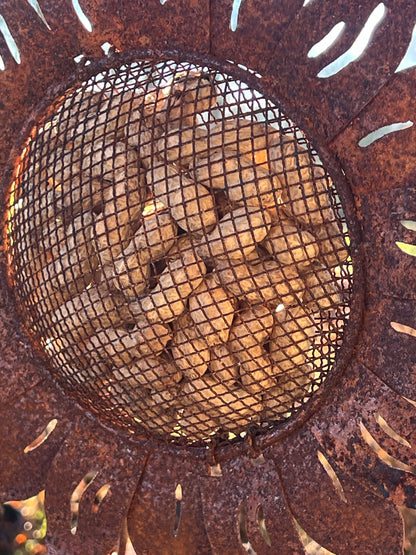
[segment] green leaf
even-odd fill
[[[409,244],[401,242],[396,242],[396,244],[399,248],[401,250],[406,254],[410,255],[411,256],[416,256],[416,245]]]
[[[416,231],[416,221],[408,220],[402,220],[401,223],[405,228],[414,231]]]

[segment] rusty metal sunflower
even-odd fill
[[[302,553],[299,528],[333,553],[399,553],[402,548],[402,524],[397,507],[415,508],[413,439],[414,401],[414,231],[412,84],[412,27],[416,9],[403,2],[326,5],[317,0],[282,3],[155,1],[150,3],[24,2],[0,4],[0,152],[3,228],[0,318],[2,355],[0,367],[3,445],[0,463],[2,500],[23,499],[44,489],[50,553],[123,553],[127,533],[137,553]],[[74,520],[74,490],[80,499],[78,517]]]

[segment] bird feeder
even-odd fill
[[[402,2],[328,7],[314,1],[282,3],[157,1],[135,4],[24,2],[0,5],[0,149],[3,238],[1,253],[1,391],[3,442],[0,467],[3,500],[24,499],[44,489],[50,553],[123,553],[128,535],[137,553],[302,553],[301,530],[333,553],[400,552],[403,541],[399,507],[415,507],[412,448],[414,339],[414,207],[412,177],[412,64],[409,57],[413,21]],[[82,491],[76,519],[70,502],[74,491]]]

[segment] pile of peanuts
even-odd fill
[[[322,319],[343,301],[332,271],[346,262],[349,251],[333,210],[326,173],[294,136],[281,133],[271,125],[244,117],[225,117],[207,126],[202,116],[219,107],[219,94],[213,74],[202,70],[176,74],[166,86],[147,91],[129,89],[109,96],[97,91],[75,91],[28,148],[39,154],[30,154],[21,177],[22,206],[13,223],[20,244],[18,270],[32,284],[24,302],[37,312],[43,347],[73,390],[95,391],[110,414],[127,415],[149,431],[200,440],[220,431],[239,433],[251,424],[277,420],[290,414],[310,390],[313,372],[310,356],[316,334],[316,317]]]

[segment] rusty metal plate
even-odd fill
[[[363,230],[363,245],[365,253],[367,281],[367,289],[369,293],[380,296],[411,300],[415,299],[416,270],[414,258],[411,254],[411,245],[416,244],[416,233],[411,228],[416,212],[416,196],[414,186],[394,190],[380,191],[377,195],[371,194],[362,196],[360,200],[360,207]]]
[[[262,89],[281,103],[316,144],[325,161],[335,154],[343,166],[335,170],[353,186],[355,211],[361,218],[366,264],[358,257],[357,273],[366,272],[367,305],[361,342],[355,347],[354,333],[343,365],[344,373],[328,380],[329,391],[296,424],[263,441],[250,433],[236,451],[233,445],[193,452],[200,462],[189,461],[187,451],[131,440],[127,435],[105,427],[66,397],[48,375],[22,332],[3,279],[0,305],[2,410],[10,417],[3,423],[2,492],[6,497],[28,495],[47,484],[49,551],[60,554],[98,552],[114,548],[130,501],[133,497],[128,528],[138,551],[151,542],[143,536],[141,518],[150,526],[153,500],[161,500],[164,527],[159,538],[160,552],[170,552],[175,544],[186,553],[196,544],[201,553],[247,551],[246,539],[257,553],[285,552],[296,553],[304,551],[292,522],[291,509],[303,527],[328,547],[341,552],[373,553],[377,541],[385,540],[379,551],[398,552],[401,532],[391,502],[416,507],[413,450],[414,406],[400,396],[413,397],[415,320],[409,302],[414,300],[413,259],[396,244],[414,245],[413,229],[402,224],[413,220],[415,211],[412,186],[414,130],[411,126],[363,148],[357,142],[380,126],[412,119],[414,72],[393,74],[408,46],[415,17],[414,2],[377,2],[343,4],[330,2],[205,2],[174,0],[145,2],[85,1],[81,5],[92,24],[92,34],[82,27],[69,1],[39,0],[50,31],[27,1],[0,1],[0,9],[20,50],[21,64],[16,62],[0,31],[0,53],[6,69],[0,71],[0,166],[5,182],[11,182],[13,167],[5,175],[4,166],[23,126],[51,84],[57,89],[75,72],[75,57],[99,58],[105,40],[122,52],[140,47],[161,51],[181,49],[186,53],[211,56],[221,63],[232,60],[261,73]],[[332,533],[334,518],[330,515],[316,522],[328,507],[338,515],[333,487],[315,458],[317,445],[340,477],[349,506],[340,517],[351,534],[346,549],[340,536]],[[381,17],[369,46],[360,58],[329,78],[317,78],[319,72],[350,48],[373,11]],[[71,534],[70,498],[75,487],[90,470],[100,470],[81,500],[77,534]],[[307,58],[308,51],[342,19],[347,25],[337,42],[318,58]],[[197,507],[188,504],[185,485],[180,505],[181,519],[176,540],[170,541],[179,501],[171,487],[187,483]],[[209,477],[201,470],[202,460],[221,461],[223,477]],[[268,444],[267,462],[253,470],[242,451],[256,455]],[[144,473],[145,503],[140,505],[140,481],[148,453],[157,449],[148,459],[154,463],[154,475]],[[353,520],[372,512],[378,522],[389,522],[380,529],[377,521],[368,533]],[[112,499],[107,492],[96,513],[90,510],[100,489],[110,484],[119,489]],[[59,419],[56,429],[34,449],[24,452],[54,418]],[[261,522],[265,523],[272,548],[268,545]],[[327,499],[313,495],[320,486]],[[235,23],[238,10],[237,30],[230,31],[231,20]],[[12,420],[16,410],[27,418]],[[203,532],[194,540],[199,523]]]
[[[361,343],[358,357],[363,364],[369,365],[376,375],[397,393],[412,400],[416,400],[415,391],[416,345],[414,334],[416,327],[416,321],[413,303],[394,298],[388,299],[381,299],[377,297],[373,297],[368,300],[364,323]]]
[[[343,554],[360,552],[367,553],[381,551],[395,553],[400,551],[402,542],[400,535],[402,524],[399,514],[393,503],[387,505],[383,499],[363,489],[351,474],[331,466],[322,448],[309,427],[297,435],[297,441],[293,442],[293,436],[276,447],[272,447],[265,452],[265,457],[278,462],[277,467],[282,480],[283,487],[291,512],[304,530],[320,545],[334,553]],[[312,510],[306,484],[315,484],[314,493],[314,510]],[[352,526],[353,533],[346,535],[345,530]],[[315,514],[319,509],[319,519]]]
[[[284,555],[303,553],[303,549],[287,506],[278,475],[272,462],[263,460],[253,457],[243,457],[221,464],[222,476],[205,478],[201,492],[202,496],[205,525],[213,553],[229,553],[233,555],[241,555],[250,548],[260,555],[274,553],[276,549]]]
[[[303,114],[306,122],[324,137],[329,140],[339,133],[381,89],[392,76],[406,50],[407,44],[410,39],[415,13],[415,6],[407,1],[379,3],[374,0],[360,4],[342,3],[336,5],[328,0],[317,5],[313,1],[300,10],[296,19],[285,31],[285,37],[273,51],[273,56],[265,73],[274,76],[278,95],[289,105],[294,103]],[[317,77],[321,71],[339,58],[336,54],[347,53],[375,9],[375,21],[380,21],[375,27],[369,48],[355,61],[350,63],[331,77]],[[340,37],[340,44],[334,54],[331,48],[321,56],[311,59],[306,56],[311,48],[329,32],[330,28],[341,21],[346,23],[345,31]],[[402,15],[413,13],[409,20]]]
[[[385,441],[386,428],[378,427],[373,436],[368,429],[373,430],[374,419],[379,422],[379,414],[386,420],[392,430],[396,430],[398,437],[403,434],[411,440],[413,426],[408,424],[415,416],[415,407],[390,389],[365,366],[355,362],[350,368],[349,379],[343,385],[342,391],[337,392],[332,408],[326,407],[310,424],[313,433],[332,461],[343,470],[375,494],[394,501],[397,505],[416,506],[416,481],[411,467],[400,465],[400,461],[404,448],[396,436],[395,444],[389,443],[390,453],[382,453],[380,442]],[[414,460],[413,450],[407,449],[409,460]]]
[[[344,167],[348,169],[352,190],[357,196],[366,195],[372,192],[409,186],[414,183],[414,159],[415,129],[413,123],[415,111],[415,102],[414,95],[408,93],[415,88],[415,75],[412,69],[395,74],[379,93],[337,137],[331,144],[331,148],[336,152]],[[375,140],[366,147],[358,144],[366,138]],[[368,136],[380,129],[385,134],[379,138]],[[389,125],[405,124],[402,129],[388,130]],[[400,197],[400,193],[396,193],[396,197]]]
[[[1,412],[3,417],[1,421],[1,430],[2,436],[5,440],[2,448],[0,464],[1,496],[3,502],[13,499],[25,499],[34,495],[45,488],[47,473],[55,457],[72,426],[71,420],[79,417],[81,413],[76,410],[62,398],[61,392],[56,390],[55,385],[42,382],[17,399],[1,405]],[[56,426],[46,442],[45,430],[49,423],[56,419]],[[20,418],[22,414],[31,415],[30,418]]]
[[[77,419],[53,460],[48,470],[45,485],[45,509],[48,515],[48,535],[46,539],[60,555],[85,552],[92,553],[105,553],[118,548],[119,536],[141,473],[146,463],[147,453],[134,451],[127,438],[103,432],[103,428],[88,416]]]
[[[212,551],[205,530],[200,490],[202,477],[208,474],[208,466],[205,462],[184,459],[178,464],[177,458],[159,452],[151,454],[148,458],[130,506],[127,521],[127,526],[132,543],[138,553],[148,553],[157,552],[161,553],[168,548],[173,553],[183,554],[195,552],[209,555]]]

